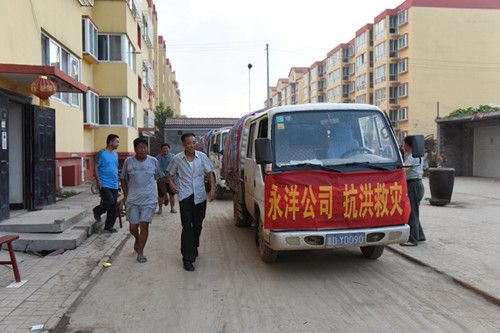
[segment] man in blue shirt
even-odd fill
[[[104,230],[108,232],[116,232],[117,230],[113,228],[116,218],[116,210],[118,191],[118,155],[116,151],[119,145],[119,136],[115,134],[109,134],[106,141],[107,145],[106,148],[99,151],[96,157],[95,168],[94,170],[96,179],[100,192],[101,200],[100,204],[93,209],[94,218],[99,222],[101,218],[101,216],[105,211],[107,213]]]
[[[158,187],[158,204],[159,208],[158,210],[158,214],[162,214],[162,207],[163,203],[166,207],[170,203],[171,210],[170,208],[171,213],[176,213],[175,207],[175,194],[172,192],[168,183],[168,173],[167,169],[175,154],[170,153],[170,147],[168,143],[161,144],[161,153],[156,157],[160,165],[162,171],[165,177],[161,178]],[[161,184],[165,184],[165,189],[162,188]]]
[[[215,179],[213,173],[213,167],[207,156],[203,153],[195,150],[196,142],[196,136],[192,133],[187,133],[182,135],[181,139],[184,149],[184,151],[174,156],[168,167],[169,179],[169,184],[171,189],[174,193],[178,193],[182,227],[181,242],[181,251],[183,258],[183,266],[186,271],[194,271],[193,263],[198,255],[199,240],[202,228],[202,222],[205,217],[207,194],[205,190],[204,177],[208,177],[211,185],[211,189],[209,193],[209,201],[215,200]],[[175,177],[177,184],[173,181]]]

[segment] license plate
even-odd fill
[[[365,242],[365,233],[345,233],[341,234],[326,234],[326,247],[331,248],[351,247],[363,245]]]

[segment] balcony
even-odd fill
[[[78,0],[81,6],[84,7],[93,7],[94,5],[94,0]]]

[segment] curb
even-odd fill
[[[70,318],[66,315],[71,309],[77,305],[79,300],[92,288],[97,281],[98,277],[100,277],[105,269],[102,265],[102,263],[112,261],[117,253],[122,249],[126,242],[130,237],[130,233],[124,232],[103,255],[94,269],[90,273],[87,279],[83,281],[80,285],[64,302],[59,310],[52,316],[49,319],[44,326],[44,331],[53,332],[63,332],[65,327],[69,322]]]
[[[455,277],[443,271],[436,267],[430,265],[406,253],[391,246],[386,246],[387,249],[396,254],[408,260],[421,266],[429,268],[433,270],[439,274],[445,276],[450,279],[455,283],[462,287],[469,290],[487,301],[500,307],[500,298],[494,296],[485,291],[478,288],[465,281]]]

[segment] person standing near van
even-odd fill
[[[136,156],[129,157],[125,160],[121,174],[122,184],[127,210],[127,218],[129,222],[130,233],[135,237],[134,249],[137,254],[137,261],[144,264],[147,260],[143,253],[147,241],[149,229],[149,225],[152,221],[155,212],[157,201],[157,183],[160,178],[164,176],[161,170],[157,159],[148,155],[148,141],[141,136],[133,141]]]
[[[158,210],[158,214],[162,214],[162,205],[166,206],[170,203],[170,213],[178,213],[175,209],[175,194],[172,192],[168,183],[168,166],[172,160],[174,156],[170,151],[170,147],[168,143],[163,143],[161,146],[161,153],[156,157],[160,164],[162,171],[165,176],[160,180],[165,186],[165,188],[159,185],[158,188],[158,204],[159,208]]]
[[[168,168],[169,178],[169,184],[172,191],[178,194],[182,227],[181,242],[181,253],[183,257],[183,266],[186,271],[195,271],[194,263],[198,254],[199,241],[201,233],[203,219],[205,219],[207,194],[205,190],[204,177],[207,176],[211,185],[211,189],[207,196],[211,202],[215,199],[215,179],[213,175],[213,167],[205,153],[195,150],[196,138],[193,133],[187,133],[182,135],[181,139],[184,151],[174,156],[174,157]],[[179,185],[174,184],[174,176],[177,181]]]
[[[411,138],[407,136],[404,139],[404,144],[403,148],[404,152],[404,165],[408,166],[406,175],[407,181],[407,186],[408,194],[411,206],[411,212],[409,220],[410,232],[409,242],[401,244],[403,246],[417,246],[419,241],[425,241],[426,239],[419,217],[419,207],[420,203],[423,198],[425,190],[422,182],[423,170],[422,158],[416,158],[412,156],[412,143]]]
[[[119,136],[115,134],[108,134],[106,142],[106,148],[101,150],[97,153],[94,170],[97,183],[100,193],[101,200],[99,205],[93,208],[93,214],[96,221],[101,221],[101,216],[105,211],[107,214],[104,229],[104,231],[113,233],[117,231],[114,227],[116,217],[118,190],[118,155],[116,150],[119,146]]]

